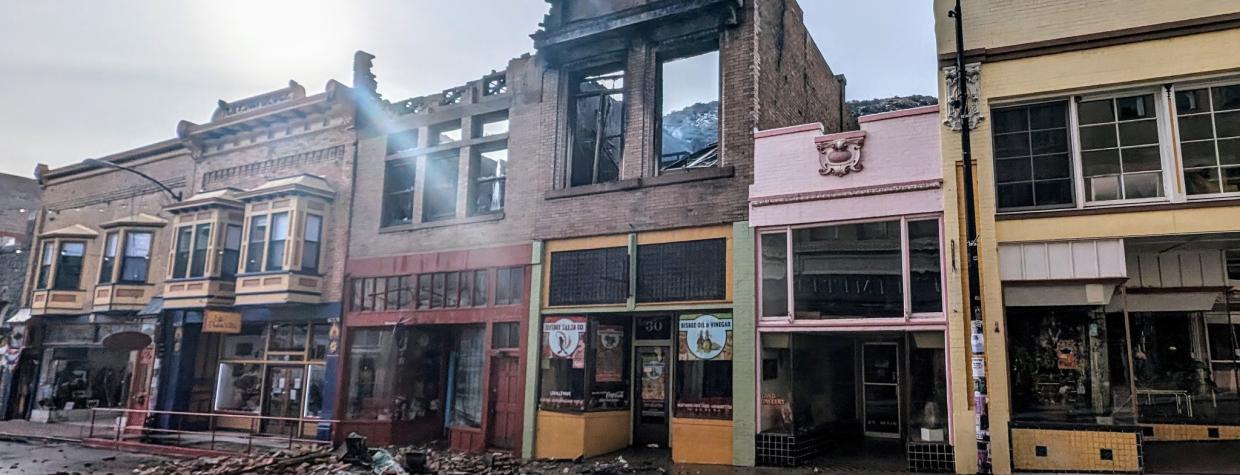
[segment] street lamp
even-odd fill
[[[183,199],[181,193],[176,192],[161,182],[146,174],[135,169],[123,166],[107,161],[92,158],[88,158],[80,162],[84,165],[91,168],[112,168],[133,173],[157,185],[163,191],[169,194],[175,202],[179,202]]]

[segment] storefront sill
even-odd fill
[[[901,328],[918,329],[946,329],[948,322],[944,319],[917,319],[886,321],[870,321],[859,319],[836,320],[826,321],[789,321],[785,320],[779,321],[758,321],[758,331],[815,331],[837,329],[884,329],[888,330]]]
[[[543,308],[541,312],[547,315],[575,314],[586,313],[622,313],[645,312],[661,312],[683,310],[692,310],[696,311],[711,310],[730,311],[734,305],[731,301],[710,301],[706,302],[678,303],[640,304],[632,307],[612,305],[598,306],[559,307]]]
[[[673,417],[671,421],[673,425],[690,426],[726,427],[731,428],[735,426],[732,420],[722,419],[709,419],[693,418]]]

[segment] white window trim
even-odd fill
[[[763,266],[760,241],[764,235],[785,234],[786,243],[787,315],[764,316],[761,297],[758,300],[759,321],[769,324],[774,323],[793,324],[800,321],[802,325],[837,325],[903,322],[945,321],[948,304],[947,287],[947,267],[948,252],[945,247],[944,219],[941,213],[929,213],[867,218],[827,222],[766,227],[755,230],[759,240],[756,253],[759,289],[761,288],[762,270]],[[901,317],[873,317],[851,316],[798,320],[795,316],[795,298],[794,261],[792,230],[880,222],[898,221],[900,225],[903,309]],[[922,221],[936,219],[939,237],[941,299],[939,312],[912,312],[911,274],[908,235],[908,223],[912,221]]]
[[[1240,86],[1240,77],[1230,76],[1194,81],[1186,81],[1182,83],[1172,83],[1169,91],[1173,116],[1171,120],[1176,120],[1176,133],[1172,144],[1175,148],[1176,157],[1182,162],[1183,153],[1181,141],[1179,135],[1178,119],[1179,115],[1175,100],[1177,92],[1182,89],[1188,90],[1229,86]],[[1178,167],[1177,186],[1183,198],[1179,202],[1194,201],[1204,201],[1232,199],[1240,196],[1240,191],[1190,195],[1187,191],[1187,186],[1184,180],[1184,168],[1182,164]],[[1217,155],[1217,136],[1211,140],[1214,141]],[[1218,114],[1211,105],[1211,115]]]
[[[1099,93],[1070,96],[1070,123],[1073,127],[1070,131],[1071,154],[1077,174],[1074,178],[1077,182],[1077,190],[1080,198],[1077,208],[1091,208],[1167,202],[1173,201],[1173,197],[1178,190],[1173,185],[1169,172],[1174,166],[1176,160],[1168,146],[1169,134],[1168,126],[1169,110],[1166,106],[1166,97],[1163,88],[1144,87],[1135,89],[1124,89]],[[1155,119],[1160,160],[1160,168],[1159,172],[1163,194],[1161,197],[1091,201],[1085,191],[1085,178],[1083,174],[1083,154],[1080,144],[1080,137],[1078,107],[1080,102],[1102,100],[1109,100],[1149,94],[1154,97]],[[1122,190],[1123,185],[1121,173],[1120,185]],[[1116,150],[1120,148],[1117,137]],[[1115,121],[1116,125],[1119,120],[1117,115]]]

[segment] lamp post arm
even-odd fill
[[[139,176],[157,185],[163,191],[169,194],[177,203],[183,199],[181,193],[176,192],[166,185],[158,180],[138,170],[102,160],[94,159],[84,161],[87,165],[107,167],[130,172]]]

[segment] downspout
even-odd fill
[[[984,330],[980,284],[980,271],[978,267],[978,239],[976,203],[970,136],[971,128],[968,109],[968,92],[965,65],[965,51],[961,5],[960,0],[956,0],[954,7],[948,14],[955,22],[955,33],[956,51],[955,59],[957,96],[951,105],[956,107],[959,120],[963,171],[963,183],[966,235],[966,265],[969,285],[964,299],[969,303],[971,334],[972,377],[974,386],[974,404],[977,456],[977,473],[991,473],[990,437],[988,411],[989,406],[986,373]]]

